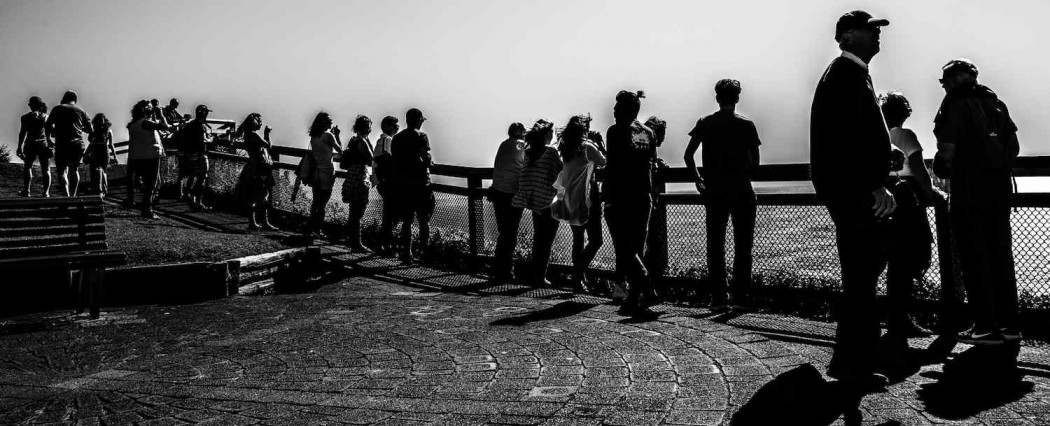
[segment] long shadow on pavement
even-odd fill
[[[489,325],[498,326],[508,325],[513,326],[522,326],[533,322],[551,320],[573,316],[586,311],[596,306],[595,304],[589,304],[572,301],[566,301],[542,310],[530,312],[522,315],[495,320]]]
[[[993,346],[975,346],[957,355],[944,365],[943,373],[923,373],[927,377],[937,379],[937,382],[922,385],[918,392],[919,398],[924,404],[926,411],[935,416],[951,420],[960,420],[969,418],[983,411],[990,410],[1021,399],[1034,390],[1034,383],[1023,380],[1023,376],[1016,366],[1016,360],[1020,347],[1016,344]]]

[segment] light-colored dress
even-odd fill
[[[311,185],[314,189],[323,190],[332,190],[334,185],[335,177],[335,168],[333,162],[333,146],[339,146],[334,136],[331,132],[326,131],[320,135],[311,138],[310,144],[314,162],[314,172],[313,181]]]
[[[591,206],[590,187],[594,168],[605,166],[606,158],[592,142],[584,142],[580,147],[578,154],[565,164],[553,186],[558,191],[552,204],[552,217],[572,225],[584,225],[588,220]]]

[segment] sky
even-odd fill
[[[250,112],[261,112],[277,145],[306,147],[306,130],[317,111],[328,111],[343,130],[361,113],[377,122],[388,114],[403,118],[408,107],[422,108],[437,163],[489,167],[510,122],[548,119],[562,126],[572,114],[591,113],[597,130],[611,125],[613,100],[618,90],[645,90],[641,119],[655,114],[668,121],[667,139],[659,153],[670,165],[681,165],[689,131],[698,118],[717,110],[712,86],[719,78],[738,78],[744,87],[738,112],[755,121],[761,135],[763,163],[807,162],[809,114],[813,91],[824,68],[839,52],[833,39],[835,22],[846,10],[863,9],[892,22],[882,33],[882,51],[871,63],[876,91],[899,90],[910,98],[915,113],[905,126],[916,130],[928,158],[935,152],[931,122],[944,92],[937,82],[942,64],[955,57],[968,57],[979,65],[981,82],[993,88],[1009,106],[1018,125],[1023,155],[1050,155],[1050,121],[1042,118],[1050,102],[1045,73],[1050,63],[1044,43],[1050,39],[1050,1],[922,0],[841,1],[711,0],[438,0],[247,0],[225,1],[183,0],[0,0],[0,143],[15,147],[20,117],[30,96],[39,95],[53,107],[67,89],[75,89],[88,114],[104,113],[114,122],[115,139],[125,140],[130,107],[139,99],[179,97],[183,114],[202,102],[213,108],[212,118],[241,120]]]

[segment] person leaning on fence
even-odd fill
[[[934,128],[938,150],[935,156],[934,171],[937,176],[948,181],[951,226],[962,268],[962,278],[974,323],[971,329],[956,335],[959,342],[981,345],[991,345],[1020,340],[1018,317],[1018,295],[1012,250],[1010,212],[1013,200],[1012,168],[1019,151],[1017,127],[1011,118],[1007,106],[992,90],[977,81],[977,66],[965,59],[956,59],[943,66],[941,83],[946,93],[935,119]]]
[[[162,115],[159,121],[153,118],[150,104],[144,99],[135,104],[131,112],[132,120],[127,126],[129,137],[128,151],[127,158],[129,173],[142,179],[143,187],[141,210],[144,217],[152,219],[158,218],[153,209],[154,201],[160,174],[160,159],[165,155],[159,132],[169,128]],[[133,205],[135,188],[134,181],[129,181],[127,188],[128,194],[125,205]]]
[[[211,110],[205,105],[198,105],[195,110],[195,119],[185,124],[177,136],[179,141],[179,166],[180,176],[188,176],[185,195],[189,204],[197,210],[211,210],[203,201],[209,169],[209,162],[207,154],[208,147],[213,141],[212,128],[207,122]]]
[[[926,206],[946,202],[945,194],[934,187],[923,159],[922,148],[915,133],[911,130],[903,127],[905,121],[910,117],[912,109],[906,97],[898,92],[890,92],[880,97],[881,110],[889,129],[891,144],[898,149],[893,152],[899,156],[900,168],[890,172],[891,181],[887,183],[897,203],[897,208],[892,217],[891,247],[888,254],[887,287],[889,314],[887,329],[890,334],[903,337],[918,337],[930,335],[930,331],[916,324],[911,315],[916,283],[920,280],[931,265],[933,237],[926,212]]]
[[[881,113],[867,65],[880,49],[880,27],[888,25],[888,21],[858,10],[843,14],[836,23],[835,38],[843,54],[833,60],[819,80],[812,105],[810,134],[811,176],[818,200],[824,204],[834,224],[842,273],[843,292],[838,311],[839,317],[833,354],[827,371],[828,375],[863,391],[882,388],[889,382],[885,376],[876,372],[880,331],[876,310],[876,289],[878,278],[886,262],[881,248],[885,221],[895,208],[894,198],[884,185],[889,172],[891,146],[889,133]]]
[[[756,215],[756,197],[751,180],[760,163],[760,139],[754,122],[735,112],[741,90],[739,80],[724,79],[717,82],[714,88],[720,110],[699,120],[689,134],[691,138],[685,152],[685,161],[693,176],[697,191],[705,195],[708,270],[711,282],[712,310],[745,309],[750,305],[749,294],[752,283],[753,246]],[[726,269],[725,248],[727,227],[730,217],[733,223],[734,257],[732,286],[729,285]],[[703,178],[695,164],[694,155],[702,142]]]
[[[113,141],[112,125],[109,119],[102,113],[98,113],[92,120],[92,131],[89,137],[89,148],[87,154],[87,160],[90,170],[90,175],[92,186],[92,192],[104,197],[108,191],[108,184],[107,169],[109,165],[116,162],[116,153]]]
[[[589,292],[588,288],[584,281],[584,274],[603,243],[600,213],[596,219],[591,213],[601,203],[592,198],[593,187],[592,180],[595,168],[605,166],[606,158],[596,145],[586,139],[590,117],[579,115],[571,118],[561,134],[558,150],[563,163],[563,167],[554,184],[557,194],[551,208],[552,217],[570,225],[573,237],[572,251],[573,271],[571,279],[575,290],[581,292]]]
[[[264,126],[261,114],[257,113],[250,113],[236,130],[244,142],[244,148],[248,155],[248,160],[240,175],[238,186],[241,195],[248,206],[249,221],[247,229],[250,231],[259,229],[270,230],[277,229],[268,221],[268,212],[272,204],[272,192],[275,182],[273,175],[273,162],[269,152],[271,147],[270,136],[272,129],[268,126]],[[263,130],[263,136],[259,135],[259,130]]]
[[[359,115],[356,119],[352,129],[354,136],[349,139],[340,161],[340,167],[347,172],[341,189],[342,201],[347,203],[349,212],[346,227],[346,244],[354,253],[368,253],[372,251],[363,245],[361,239],[361,222],[369,201],[369,193],[371,189],[370,166],[373,161],[373,147],[369,137],[372,130],[372,121],[367,116]]]
[[[393,181],[398,200],[398,207],[401,224],[401,252],[399,257],[406,263],[412,260],[412,219],[419,219],[419,239],[421,247],[426,247],[429,239],[429,219],[433,211],[434,197],[431,187],[430,168],[433,162],[429,137],[420,129],[426,120],[421,110],[412,107],[406,114],[406,123],[408,127],[394,136],[391,142],[391,150],[393,158]]]
[[[657,140],[653,131],[637,121],[644,92],[619,91],[613,111],[615,122],[606,132],[607,160],[602,191],[606,220],[615,251],[617,272],[626,278],[628,285],[628,294],[619,312],[625,315],[639,316],[652,315],[648,308],[658,303],[648,271],[643,261],[644,249],[653,202],[652,165],[655,161]]]
[[[335,179],[335,170],[333,162],[333,153],[343,153],[340,137],[340,130],[337,126],[333,126],[333,121],[328,113],[320,112],[316,116],[309,130],[312,164],[312,168],[310,185],[312,189],[312,202],[310,210],[310,217],[302,232],[307,236],[324,238],[323,227],[327,204],[331,197]]]
[[[28,102],[30,111],[20,117],[20,126],[16,151],[16,156],[23,160],[23,189],[18,195],[25,197],[30,196],[32,177],[32,169],[34,162],[39,162],[42,181],[42,197],[49,197],[49,189],[51,184],[50,161],[54,154],[54,145],[46,129],[47,115],[47,105],[40,97],[32,96]]]
[[[534,230],[532,249],[532,267],[529,283],[535,287],[550,287],[550,282],[546,277],[552,249],[559,223],[551,214],[551,206],[557,192],[553,185],[563,167],[557,148],[551,145],[554,138],[554,124],[541,118],[524,137],[527,145],[525,152],[525,163],[520,174],[517,191],[512,200],[512,207],[531,210]]]
[[[372,181],[383,201],[382,218],[379,239],[379,251],[387,254],[392,251],[393,240],[392,231],[397,218],[397,209],[395,205],[395,196],[391,194],[393,184],[392,179],[393,167],[390,146],[393,137],[399,130],[398,118],[391,116],[385,116],[381,122],[380,127],[382,133],[377,141],[373,151],[373,168]]]
[[[162,113],[170,126],[177,129],[183,122],[183,115],[178,110],[180,103],[177,98],[171,98],[168,105],[162,109]]]
[[[492,204],[496,220],[498,234],[494,256],[493,279],[499,282],[508,282],[514,280],[514,254],[518,241],[519,227],[523,209],[512,205],[512,201],[519,186],[519,178],[525,162],[525,145],[524,138],[526,131],[525,126],[518,121],[510,125],[507,132],[508,136],[498,147],[494,162],[492,183],[488,192],[488,197]]]
[[[86,147],[83,137],[85,133],[91,133],[92,128],[87,113],[77,104],[78,98],[77,92],[67,90],[62,99],[61,104],[54,107],[48,116],[46,127],[54,140],[55,144],[55,158],[56,170],[65,196],[69,197],[76,196],[80,178],[79,169]]]

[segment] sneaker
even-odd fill
[[[1020,341],[1022,337],[1019,330],[1017,328],[1009,327],[1001,327],[1000,330],[1000,334],[1006,342]]]
[[[974,329],[969,330],[956,335],[956,340],[961,343],[984,346],[995,345],[999,345],[1005,343],[1004,337],[997,331],[980,332]]]
[[[627,294],[622,284],[618,283],[612,283],[612,292],[611,299],[614,301],[622,301],[627,298]]]

